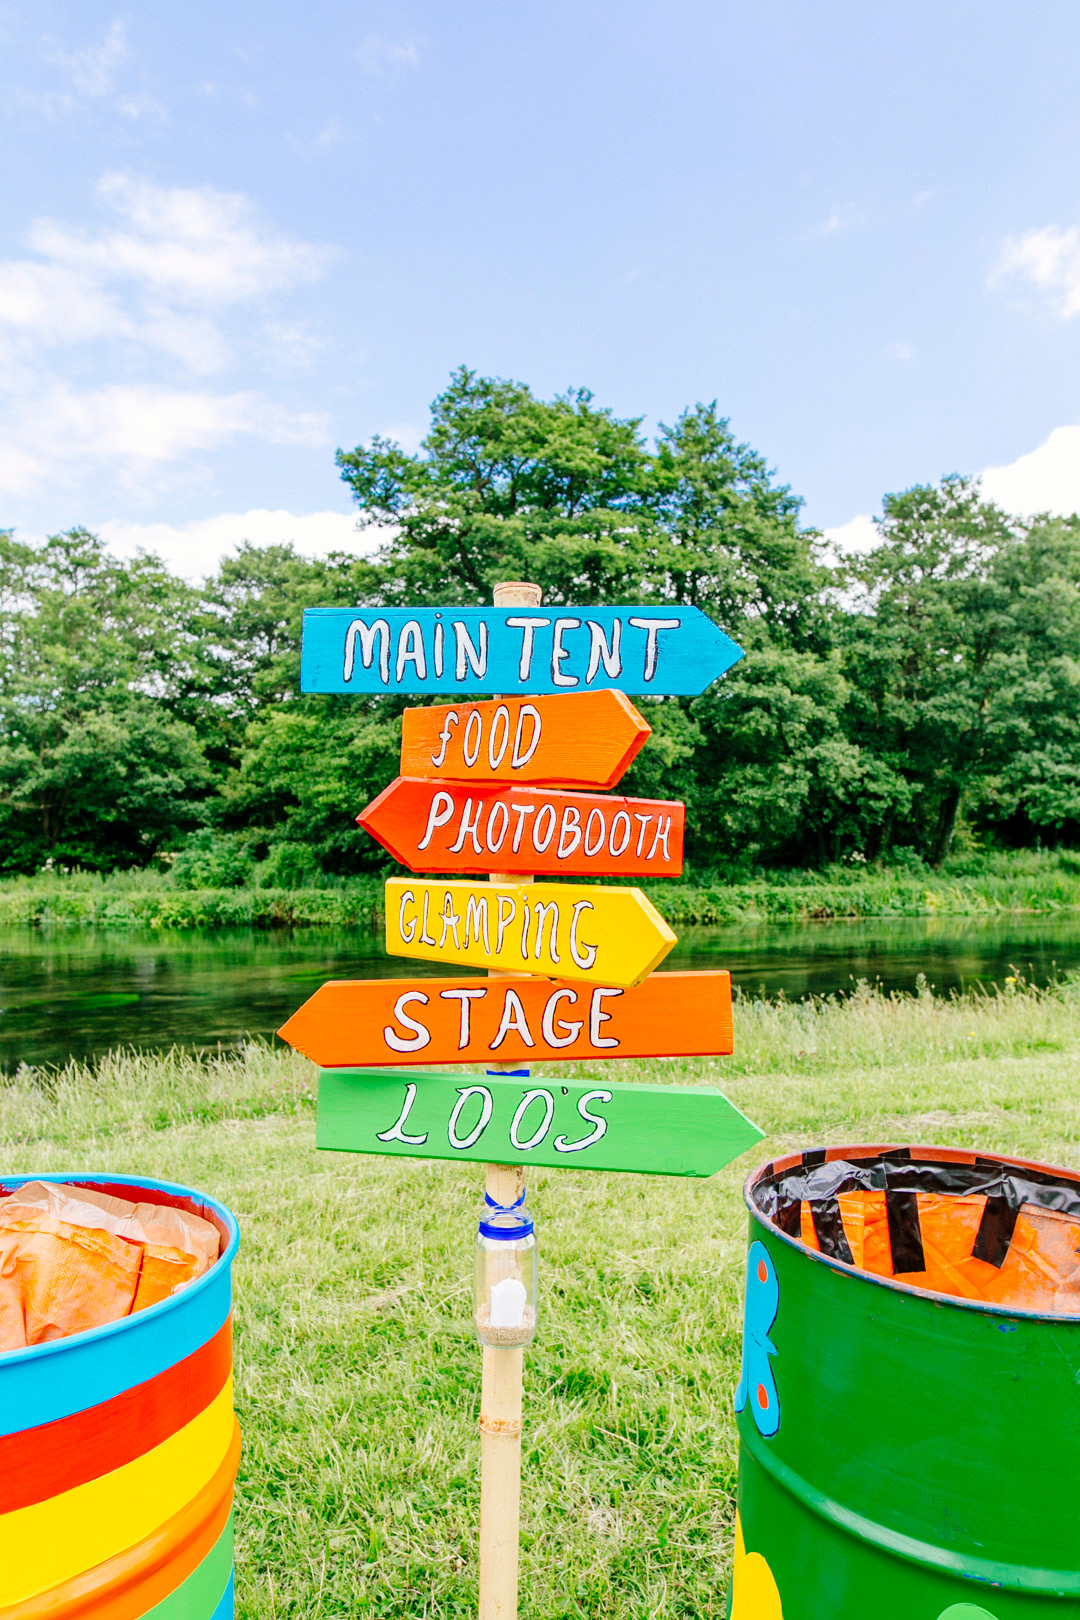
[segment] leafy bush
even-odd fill
[[[222,833],[205,828],[190,835],[172,863],[171,874],[176,887],[186,890],[239,887],[249,884],[254,878],[255,864],[244,840],[238,834]]]

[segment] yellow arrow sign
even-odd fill
[[[597,983],[628,989],[644,980],[676,943],[676,936],[639,888],[586,887],[549,883],[523,884],[393,879],[386,882],[386,948],[389,954],[448,963]]]

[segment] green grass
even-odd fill
[[[542,1245],[542,1323],[536,1344],[527,1352],[522,1541],[522,1612],[532,1620],[720,1617],[724,1611],[737,1454],[730,1400],[737,1377],[745,1220],[739,1185],[753,1161],[794,1144],[905,1141],[981,1146],[1080,1168],[1080,984],[1067,982],[1041,994],[1018,985],[993,998],[884,998],[864,987],[844,1002],[738,1003],[735,1058],[609,1065],[604,1077],[719,1083],[770,1134],[760,1150],[708,1182],[553,1171],[537,1173],[530,1191]],[[74,1065],[56,1074],[23,1070],[0,1090],[0,1129],[6,1166],[14,1170],[116,1169],[178,1179],[215,1193],[239,1213],[244,1239],[237,1270],[237,1399],[246,1443],[239,1484],[238,1611],[243,1620],[320,1620],[324,1617],[463,1617],[475,1614],[479,1356],[470,1325],[471,1245],[482,1182],[479,1168],[317,1153],[313,1147],[314,1070],[291,1052],[254,1044],[235,1061],[115,1054],[90,1071]]]
[[[1080,910],[1080,852],[1020,851],[956,856],[935,872],[917,862],[901,866],[833,866],[822,872],[769,872],[744,881],[721,882],[706,873],[697,882],[644,884],[647,894],[674,926],[842,918],[953,916],[989,916],[1013,913],[1042,914]],[[165,873],[150,870],[109,874],[44,872],[32,877],[0,880],[0,926],[76,926],[187,929],[226,926],[372,926],[382,919],[382,879],[376,876],[328,881],[322,886],[287,890],[255,887],[183,889]]]

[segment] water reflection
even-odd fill
[[[18,930],[0,931],[0,1068],[10,1073],[19,1063],[53,1063],[74,1056],[89,1058],[117,1045],[151,1048],[179,1043],[196,1049],[232,1048],[249,1033],[270,1034],[326,978],[433,975],[431,966],[387,957],[378,936],[359,930],[310,929],[273,931],[221,930],[209,934]],[[666,968],[728,968],[744,993],[800,997],[849,989],[862,977],[887,989],[914,990],[919,973],[939,992],[1001,983],[1014,968],[1040,984],[1067,970],[1080,969],[1080,914],[1042,918],[924,919],[686,928]]]

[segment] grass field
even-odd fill
[[[864,989],[845,1002],[737,1005],[735,1058],[609,1066],[604,1077],[718,1083],[770,1133],[759,1151],[707,1182],[561,1172],[537,1173],[530,1193],[542,1246],[540,1335],[526,1357],[521,1613],[533,1619],[723,1615],[732,1525],[736,1447],[730,1399],[737,1377],[745,1223],[739,1184],[754,1161],[791,1144],[902,1141],[980,1146],[1080,1167],[1080,983],[1041,993],[1018,986],[984,999],[885,998]],[[220,1196],[240,1215],[244,1240],[237,1271],[238,1404],[246,1442],[239,1484],[238,1611],[243,1620],[466,1616],[475,1613],[479,1355],[470,1327],[471,1247],[482,1180],[479,1168],[315,1153],[313,1069],[292,1053],[253,1045],[240,1060],[203,1063],[183,1057],[109,1057],[93,1073],[73,1067],[54,1076],[26,1070],[0,1089],[0,1134],[9,1170],[127,1170],[183,1180]]]

